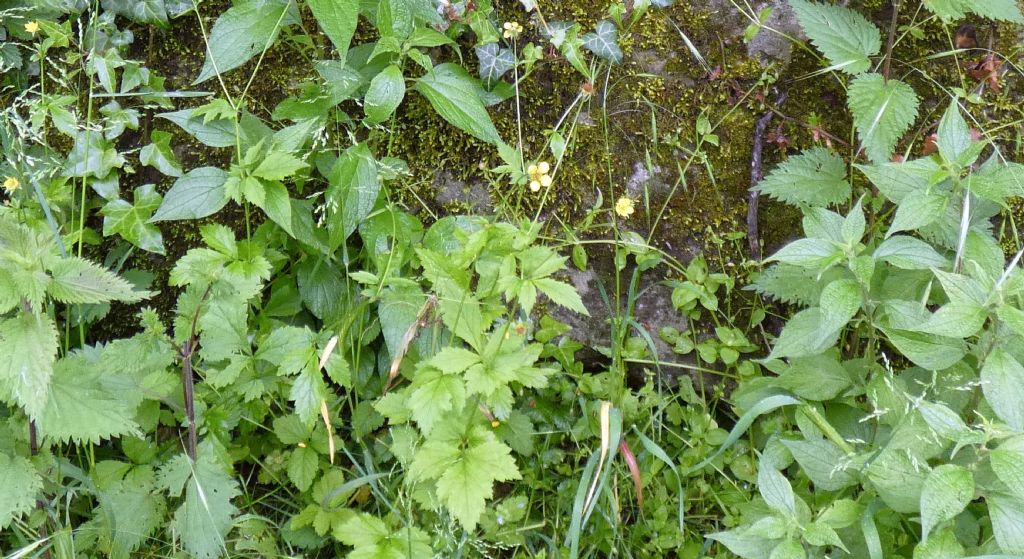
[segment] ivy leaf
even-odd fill
[[[48,294],[58,301],[73,304],[90,304],[114,301],[136,302],[146,297],[147,293],[134,291],[132,284],[126,281],[110,271],[88,260],[73,256],[56,260],[50,271],[52,279],[47,289]]]
[[[0,395],[7,399],[9,395],[22,406],[30,417],[35,418],[41,414],[46,404],[58,346],[58,334],[53,320],[48,315],[38,315],[28,312],[21,312],[16,316],[0,321]]]
[[[359,0],[307,0],[306,2],[321,28],[335,46],[336,56],[341,60],[345,60],[350,43],[358,22],[360,4]]]
[[[870,73],[857,76],[849,85],[847,103],[853,117],[863,149],[872,161],[878,163],[888,161],[899,139],[916,119],[919,102],[914,90],[904,82],[893,79],[886,80],[881,74]]]
[[[924,0],[925,6],[934,13],[947,22],[964,18],[968,12],[992,19],[1020,23],[1024,23],[1024,19],[1015,0]]]
[[[404,98],[405,94],[405,83],[401,68],[393,63],[379,73],[372,79],[369,87],[364,97],[364,107],[367,122],[372,125],[379,124],[385,121],[393,114]]]
[[[479,63],[479,72],[480,78],[489,84],[498,80],[507,72],[515,66],[515,57],[511,49],[507,48],[499,48],[498,43],[489,43],[489,44],[477,46],[475,50]]]
[[[4,453],[0,453],[0,528],[5,530],[13,520],[32,511],[36,505],[36,496],[42,489],[42,482],[35,468],[29,460],[20,456],[11,457]]]
[[[237,510],[231,502],[233,498],[241,494],[236,481],[227,475],[221,467],[206,457],[204,452],[194,464],[186,485],[185,500],[175,513],[172,526],[180,536],[185,549],[194,557],[201,559],[214,559],[220,556],[225,549],[225,538],[232,525],[232,519]]]
[[[467,74],[465,70],[454,64],[446,63],[439,65],[416,81],[414,89],[426,97],[437,113],[451,124],[481,140],[496,145],[501,143],[501,138],[477,93],[478,83]]]
[[[929,534],[935,526],[942,522],[952,519],[962,512],[974,497],[975,483],[971,472],[962,466],[951,464],[944,464],[933,469],[925,480],[921,494],[920,508],[922,520],[922,540],[927,541]]]
[[[240,66],[254,56],[270,46],[282,26],[290,21],[286,12],[291,4],[291,1],[273,0],[244,0],[221,14],[210,31],[205,61],[200,73],[193,83],[195,85]]]
[[[136,188],[134,192],[133,203],[120,199],[109,202],[101,209],[101,213],[104,217],[103,228],[104,237],[117,234],[134,245],[147,251],[161,254],[165,254],[162,235],[159,229],[150,223],[152,214],[161,204],[162,197],[155,191],[153,184],[147,184]]]
[[[139,160],[142,165],[153,167],[165,175],[169,176],[178,177],[182,176],[183,171],[180,165],[177,161],[173,151],[170,146],[171,134],[167,132],[157,130],[152,132],[151,139],[152,143],[145,146],[140,150]]]
[[[618,43],[617,29],[611,21],[603,20],[597,23],[594,32],[585,34],[582,38],[584,47],[599,57],[612,63],[617,64],[621,62],[623,55]]]
[[[803,29],[814,45],[828,58],[831,65],[829,69],[837,69],[852,75],[862,73],[870,67],[870,57],[877,54],[882,46],[879,29],[857,11],[839,5],[821,4],[804,0],[790,0],[790,5],[794,10]]]
[[[985,360],[980,373],[982,388],[986,400],[998,417],[1004,421],[1014,430],[1018,432],[1024,431],[1024,406],[1020,406],[1024,398],[1024,367],[1011,355],[1002,348],[996,347]]]
[[[410,476],[415,480],[435,479],[437,495],[451,512],[467,530],[474,530],[484,510],[486,501],[493,496],[493,485],[495,481],[507,481],[521,478],[508,446],[498,441],[493,432],[481,425],[474,426],[468,435],[463,437],[464,427],[447,424],[436,437],[429,438],[417,453],[410,467]]]
[[[805,205],[825,207],[848,200],[850,195],[850,185],[846,177],[846,165],[842,158],[825,148],[816,147],[805,151],[799,155],[790,157],[776,168],[771,173],[755,186],[754,190],[791,205]]]
[[[142,436],[142,431],[134,420],[136,404],[122,394],[124,377],[101,370],[81,355],[74,354],[58,360],[55,366],[44,408],[36,419],[40,432],[48,438],[64,442],[71,441],[78,443],[90,442],[97,444],[102,440],[124,435]]]
[[[149,221],[154,222],[172,220],[187,220],[198,219],[214,214],[226,205],[228,197],[225,191],[224,184],[228,177],[228,172],[214,167],[202,167],[193,170],[176,180],[165,196],[161,204]]]

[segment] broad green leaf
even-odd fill
[[[297,277],[298,288],[302,301],[311,312],[320,319],[328,319],[334,316],[342,310],[344,303],[342,299],[346,289],[341,274],[334,265],[324,260],[318,260],[310,258],[298,266]]]
[[[1024,500],[1024,438],[1018,436],[1004,442],[990,454],[990,462],[992,470],[996,475],[1017,498]]]
[[[986,497],[995,539],[1002,551],[1009,554],[1024,555],[1024,502],[1018,497],[1006,495],[999,493],[989,493]]]
[[[466,73],[464,69],[454,64],[445,63],[438,66],[417,80],[414,89],[426,97],[438,114],[450,123],[481,140],[493,144],[501,144],[501,139],[491,119],[477,93],[478,83]]]
[[[960,112],[958,102],[955,98],[949,105],[939,123],[936,142],[939,152],[946,161],[955,163],[970,147],[973,142],[970,129]]]
[[[822,320],[820,324],[822,328],[830,332],[841,330],[855,315],[862,305],[862,295],[860,287],[856,281],[847,279],[834,281],[830,283],[823,289],[820,300],[819,305]]]
[[[952,519],[960,513],[974,497],[975,485],[973,477],[970,471],[961,466],[953,464],[944,464],[937,467],[930,472],[924,483],[921,494],[920,508],[922,520],[922,540],[927,540],[930,533],[939,523]]]
[[[936,402],[922,401],[918,405],[918,409],[925,421],[933,431],[940,436],[951,441],[958,441],[970,435],[971,431],[961,417],[946,405]]]
[[[774,530],[773,537],[767,537],[764,533],[772,530],[761,530],[759,525],[771,521],[771,518],[764,518],[753,525],[726,531],[708,534],[706,537],[723,545],[731,552],[744,559],[770,559],[770,554],[779,543],[781,534],[776,525],[771,526]]]
[[[963,340],[929,334],[893,329],[882,329],[891,344],[915,364],[927,370],[944,370],[961,360],[966,353],[966,348]]]
[[[36,420],[40,433],[54,441],[98,444],[103,440],[124,435],[142,436],[142,431],[134,420],[137,402],[132,402],[119,391],[124,388],[116,375],[110,375],[80,355],[71,355],[57,361],[46,397],[46,403]]]
[[[217,148],[228,147],[234,147],[236,143],[236,127],[234,121],[221,119],[205,123],[201,117],[192,115],[192,109],[184,109],[177,111],[158,114],[157,116],[167,119],[176,124],[195,138],[200,142],[208,146]]]
[[[922,489],[929,470],[926,462],[912,459],[904,449],[890,447],[882,451],[868,467],[866,471],[868,478],[886,505],[899,513],[918,513]]]
[[[286,152],[278,151],[270,151],[262,160],[258,166],[252,171],[252,175],[264,179],[272,181],[279,181],[285,178],[293,175],[300,170],[306,168],[308,165],[300,159]]]
[[[291,202],[289,197],[287,188],[279,181],[262,181],[263,197],[258,204],[254,200],[253,203],[262,209],[268,217],[290,235],[294,235],[292,227],[292,221]]]
[[[1017,4],[1014,0],[924,0],[924,5],[938,16],[947,21],[959,20],[965,17],[968,12],[992,19],[1020,23],[1024,23],[1024,19]]]
[[[166,194],[161,204],[149,221],[154,222],[171,220],[198,219],[214,214],[226,205],[228,197],[223,186],[228,177],[228,172],[214,167],[201,167],[188,172],[177,180]]]
[[[516,62],[514,54],[510,48],[500,48],[496,42],[475,47],[475,51],[479,62],[479,74],[481,79],[486,83],[490,84],[498,80],[507,72],[515,67]]]
[[[152,224],[154,212],[160,207],[162,198],[155,190],[154,185],[146,184],[135,189],[132,203],[120,199],[109,202],[102,208],[100,213],[104,216],[103,225],[103,236],[117,234],[134,245],[147,251],[161,254],[165,253],[162,234],[158,228]]]
[[[957,539],[956,532],[951,528],[946,528],[939,530],[931,535],[927,541],[923,541],[914,548],[913,559],[959,559],[966,557],[964,548]],[[996,559],[991,556],[987,556],[991,559]]]
[[[796,502],[792,486],[785,476],[773,467],[762,460],[759,469],[757,484],[759,492],[768,506],[778,512],[793,518],[796,518]]]
[[[229,359],[236,355],[247,355],[251,353],[251,344],[248,337],[247,314],[247,304],[239,297],[219,297],[205,303],[197,323],[200,334],[200,351],[204,359],[214,362]]]
[[[98,131],[86,130],[77,132],[74,144],[65,161],[63,176],[70,177],[93,177],[100,179],[107,177],[111,171],[124,165],[125,161],[110,142],[104,139],[102,133]]]
[[[430,366],[434,367],[446,374],[452,374],[461,373],[473,365],[480,363],[481,358],[477,353],[458,347],[450,346],[442,349],[429,360]]]
[[[38,418],[46,406],[58,345],[58,333],[52,319],[46,315],[38,315],[23,311],[12,317],[0,321],[0,395],[6,399],[13,396],[13,401],[21,405],[31,418]]]
[[[185,549],[193,557],[201,559],[213,559],[221,556],[226,550],[225,539],[232,526],[232,520],[237,510],[230,500],[241,494],[237,482],[226,474],[223,469],[201,453],[200,457],[194,464],[188,462],[192,467],[187,483],[184,502],[176,511],[171,525],[180,536]]]
[[[891,264],[899,268],[911,270],[922,270],[945,267],[949,264],[947,259],[937,252],[931,245],[913,237],[902,235],[894,235],[882,242],[875,250],[873,254],[874,258]]]
[[[842,254],[841,250],[835,246],[832,242],[821,239],[811,238],[801,238],[786,245],[765,261],[767,262],[776,261],[787,264],[816,269],[824,267]]]
[[[823,438],[808,440],[791,440],[781,439],[782,443],[789,449],[794,458],[817,488],[827,491],[838,491],[858,483],[858,476],[846,466],[851,464],[849,459],[837,445]]]
[[[301,491],[306,491],[311,485],[319,469],[319,455],[313,448],[306,446],[302,446],[292,450],[288,460],[287,472],[289,478],[296,487]]]
[[[829,150],[821,147],[815,147],[788,158],[768,174],[753,189],[780,201],[793,205],[827,206],[840,203],[850,198],[850,185],[847,180],[846,165],[842,158]]]
[[[1024,367],[1009,353],[1000,347],[995,347],[985,360],[980,373],[983,392],[987,401],[998,417],[1004,421],[1014,430],[1018,432],[1024,432],[1024,408],[1021,404],[1024,400]]]
[[[585,316],[590,316],[577,291],[572,285],[549,278],[543,278],[531,281],[539,290],[550,298],[555,303]]]
[[[401,68],[393,63],[375,76],[371,82],[364,99],[364,110],[369,124],[379,124],[387,120],[401,103],[405,95],[405,83]]]
[[[902,231],[909,231],[916,230],[931,224],[945,215],[945,211],[949,201],[946,196],[921,191],[907,195],[898,206],[893,220],[887,233],[887,237],[891,237],[895,233]]]
[[[95,519],[101,524],[105,539],[110,541],[112,558],[127,558],[144,543],[157,528],[163,525],[166,512],[166,502],[163,496],[156,492],[153,471],[146,467],[134,469],[123,479],[100,490],[98,495],[99,505],[95,510]]]
[[[13,520],[32,511],[36,505],[36,499],[42,488],[42,481],[32,463],[26,458],[19,456],[10,456],[0,451],[0,529],[6,530]]]
[[[219,74],[223,74],[246,63],[249,59],[271,46],[282,26],[292,21],[287,16],[291,2],[287,0],[243,0],[220,15],[209,32],[208,48],[203,66],[193,85],[203,82]]]
[[[840,5],[824,4],[802,0],[790,0],[790,5],[795,12],[804,31],[814,44],[829,60],[831,69],[837,69],[850,74],[858,74],[869,69],[871,56],[877,55],[881,47],[880,30],[857,11]]]
[[[915,120],[919,102],[914,90],[904,82],[894,79],[886,80],[881,74],[870,73],[857,76],[850,84],[847,95],[847,102],[864,151],[873,162],[879,163],[888,161],[899,139]]]
[[[131,284],[108,270],[88,260],[73,256],[57,260],[50,270],[52,279],[47,289],[48,294],[56,300],[64,303],[81,304],[103,303],[113,301],[136,302],[146,297],[146,292],[136,292]]]
[[[305,0],[321,28],[335,46],[336,57],[341,60],[345,60],[349,46],[357,25],[360,6],[359,0]]]
[[[597,23],[595,27],[595,31],[584,35],[582,39],[584,47],[599,57],[613,64],[621,63],[623,55],[618,43],[618,34],[615,26],[611,21],[603,20]]]
[[[139,156],[140,164],[153,167],[163,174],[169,176],[178,177],[182,176],[183,171],[175,156],[170,144],[172,134],[162,131],[156,130],[151,133],[152,143],[145,146],[141,149]]]
[[[808,400],[821,401],[828,400],[836,397],[849,387],[852,383],[850,376],[843,367],[829,351],[824,354],[790,359],[790,364],[780,376],[778,382],[779,386],[787,389],[799,396]]]
[[[972,336],[978,332],[983,326],[989,315],[983,306],[974,304],[950,303],[939,308],[935,313],[931,315],[927,322],[921,325],[917,330],[941,336],[957,338],[964,338]]]
[[[875,164],[859,164],[855,165],[887,199],[895,203],[900,203],[910,193],[924,191],[929,188],[931,177],[943,170],[932,158],[922,158],[905,162],[882,162]]]
[[[432,557],[434,553],[430,546],[430,537],[420,529],[414,526],[396,529],[388,526],[380,519],[365,513],[360,513],[346,521],[334,534],[342,543],[355,548],[347,557],[351,559],[381,559],[422,558]]]
[[[412,418],[416,421],[422,432],[429,435],[436,425],[443,420],[446,414],[458,413],[464,405],[466,396],[465,384],[461,377],[444,373],[431,367],[418,369],[410,389],[408,404],[412,411]]]
[[[773,347],[769,358],[798,357],[810,356],[818,354],[834,344],[838,330],[830,330],[823,326],[824,319],[820,308],[814,307],[800,311],[792,316],[782,330]]]
[[[308,425],[313,422],[320,412],[320,405],[328,396],[328,390],[321,373],[314,362],[312,365],[305,368],[294,378],[288,399],[294,402],[296,414]]]
[[[375,205],[380,192],[381,186],[377,163],[366,143],[351,147],[337,159],[328,177],[329,186],[326,192],[326,223],[330,236],[330,242],[332,250],[340,246],[355,230],[361,221],[369,215]]]

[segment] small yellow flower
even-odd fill
[[[620,216],[624,218],[630,217],[635,211],[634,203],[631,198],[624,196],[618,199],[615,205],[615,212]]]
[[[516,37],[523,32],[524,28],[517,22],[505,22],[502,27],[503,27],[503,34],[504,38],[509,39]]]
[[[12,193],[20,187],[20,183],[18,179],[14,177],[9,176],[4,178],[3,187],[8,193]]]
[[[542,161],[538,163],[529,165],[527,169],[527,174],[530,180],[529,187],[532,192],[538,192],[542,187],[547,188],[552,184],[553,180],[549,174],[550,170],[550,165],[546,162]]]
[[[496,420],[493,420],[491,423],[492,428],[498,428],[500,425],[500,421]]]
[[[25,23],[24,27],[25,31],[33,35],[38,32],[40,27],[38,21],[32,21]]]

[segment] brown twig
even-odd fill
[[[889,78],[891,65],[892,53],[894,46],[896,29],[898,20],[898,16],[901,5],[900,0],[895,0],[893,3],[891,20],[889,25],[887,41],[882,73],[884,80],[887,82]]]
[[[756,261],[760,261],[762,257],[759,234],[758,219],[759,192],[753,188],[762,180],[763,176],[762,162],[765,132],[775,113],[775,109],[768,109],[764,115],[758,120],[755,128],[751,162],[751,188],[748,198],[747,225],[748,241],[751,251],[752,258]],[[776,106],[781,106],[785,101],[787,96],[786,92],[778,92],[776,102]]]
[[[203,304],[211,291],[212,285],[207,287],[200,300],[192,320],[189,338],[185,341],[180,350],[180,357],[182,361],[182,383],[186,418],[188,425],[188,431],[186,451],[190,459],[194,462],[197,457],[197,431],[195,417],[194,394],[194,384],[192,358],[198,346],[197,323]]]

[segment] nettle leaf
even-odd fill
[[[481,140],[496,145],[501,143],[501,139],[477,92],[478,84],[464,69],[454,64],[446,63],[438,66],[417,80],[414,89],[426,97],[438,114],[453,125]]]
[[[124,387],[123,377],[102,370],[81,355],[73,355],[57,360],[44,407],[36,420],[41,434],[52,440],[80,443],[89,442],[97,444],[103,440],[124,435],[142,436],[142,431],[134,420],[137,402],[132,402],[121,393]]]
[[[366,115],[366,119],[369,124],[380,124],[389,118],[401,103],[404,98],[406,89],[401,67],[392,64],[379,73],[372,79],[369,87],[364,97],[364,108]]]
[[[927,540],[930,533],[939,523],[952,519],[962,512],[974,497],[975,487],[974,479],[970,471],[961,466],[953,464],[944,464],[933,469],[925,480],[921,494],[920,510],[922,521],[922,540]]]
[[[903,235],[896,235],[888,238],[875,249],[873,256],[876,260],[887,262],[898,268],[913,270],[925,270],[933,268],[943,268],[949,265],[948,260],[940,254],[929,244],[916,238]]]
[[[240,66],[272,44],[282,26],[293,21],[287,13],[291,5],[290,0],[243,0],[220,15],[210,31],[206,58],[199,76],[192,82],[195,85]]]
[[[42,489],[42,481],[35,468],[29,460],[20,456],[9,456],[5,453],[0,453],[0,529],[6,529],[12,521],[30,512],[35,508],[37,495]]]
[[[936,144],[941,155],[949,162],[957,162],[960,158],[970,147],[973,142],[970,129],[960,112],[958,101],[954,100],[950,104],[940,120],[938,127]]]
[[[50,271],[52,279],[46,291],[57,301],[74,304],[89,304],[115,301],[136,302],[146,297],[148,293],[135,291],[130,283],[105,268],[83,258],[71,256],[56,261]]]
[[[156,492],[154,474],[152,469],[146,466],[133,469],[123,480],[118,480],[100,490],[97,496],[100,505],[94,511],[95,519],[99,522],[103,537],[110,542],[111,549],[110,556],[122,558],[128,557],[143,544],[156,529],[164,524],[166,509],[166,501],[163,496]]]
[[[241,494],[237,482],[226,473],[221,466],[213,462],[205,453],[201,453],[200,458],[192,466],[185,488],[185,500],[175,513],[172,526],[179,535],[184,546],[191,556],[203,559],[214,559],[221,556],[226,550],[225,537],[232,527],[232,519],[237,510],[230,500]]]
[[[804,31],[814,44],[829,60],[831,69],[837,69],[850,74],[859,74],[870,68],[870,57],[879,53],[881,46],[881,39],[879,29],[857,11],[839,5],[821,4],[804,0],[790,0],[790,4],[795,12]]]
[[[1024,432],[1024,408],[1021,404],[1024,400],[1024,367],[1015,358],[1002,348],[996,347],[985,360],[980,373],[983,392],[987,401],[998,417],[1004,421],[1014,430],[1018,432]]]
[[[46,403],[58,347],[58,333],[52,319],[46,315],[38,315],[28,312],[21,312],[17,315],[0,321],[0,397],[6,399],[13,397],[14,401],[21,405],[29,416],[34,418],[40,415]]]
[[[847,104],[854,118],[854,123],[864,150],[873,162],[879,163],[888,161],[897,143],[916,118],[919,101],[913,89],[904,82],[893,79],[886,80],[881,74],[870,73],[857,76],[850,84],[848,91]]]
[[[328,389],[318,368],[314,362],[309,366],[305,367],[293,381],[288,399],[294,402],[296,414],[308,425],[319,415],[321,402],[328,398]]]
[[[618,36],[616,27],[611,21],[605,20],[597,22],[594,32],[585,34],[582,38],[584,47],[599,57],[608,61],[614,64],[619,64],[622,60],[623,54],[618,44]]]
[[[498,43],[489,43],[489,44],[477,46],[475,50],[479,63],[479,74],[481,79],[488,83],[492,83],[500,79],[503,75],[514,67],[516,62],[514,54],[510,48],[499,48]]]
[[[986,495],[986,500],[991,518],[992,528],[995,539],[1003,552],[1018,555],[1024,554],[1024,502],[1018,497],[993,492]]]
[[[202,167],[193,170],[176,180],[149,222],[174,220],[198,219],[214,214],[226,205],[229,199],[225,191],[224,185],[229,175],[227,171],[213,167]]]
[[[768,358],[799,357],[811,356],[821,353],[834,343],[839,330],[829,330],[823,326],[824,322],[822,310],[816,307],[812,307],[801,311],[792,316],[783,329],[776,341]]]
[[[305,162],[289,153],[280,151],[273,150],[266,154],[257,167],[252,171],[252,175],[264,179],[271,181],[279,181],[293,175],[308,166]]]
[[[161,205],[162,198],[155,190],[154,184],[145,184],[135,189],[132,203],[120,199],[109,202],[102,208],[100,213],[104,216],[103,227],[104,236],[117,234],[134,245],[144,250],[158,254],[165,254],[162,235],[159,228],[151,224],[153,220],[153,214]]]
[[[858,476],[846,467],[851,462],[841,449],[833,443],[825,439],[799,440],[790,440],[782,439],[781,441],[790,451],[794,458],[817,488],[827,491],[838,491],[858,483]]]
[[[959,20],[965,17],[969,12],[992,19],[1020,23],[1024,23],[1024,19],[1015,0],[925,0],[924,5],[935,14],[947,21]]]
[[[792,359],[789,366],[778,378],[778,384],[805,399],[819,401],[829,400],[837,396],[853,384],[850,376],[834,356],[828,352],[822,355],[817,355]]]
[[[157,130],[152,132],[151,137],[152,143],[145,146],[141,149],[139,156],[140,163],[143,165],[153,167],[165,175],[169,176],[178,177],[182,176],[183,171],[180,165],[177,161],[174,153],[170,145],[172,135],[167,132]]]
[[[496,481],[510,481],[521,477],[509,447],[499,441],[488,427],[476,424],[467,434],[464,426],[450,422],[439,429],[437,433],[429,438],[418,451],[409,469],[410,476],[415,480],[436,480],[436,494],[452,514],[468,530],[474,530],[484,510],[486,501],[493,496],[493,486]]]
[[[358,22],[360,4],[359,0],[305,0],[321,28],[335,46],[336,56],[341,60],[345,60],[350,43]]]
[[[838,155],[823,147],[815,147],[789,158],[777,167],[753,188],[777,200],[793,205],[827,206],[847,201],[850,196],[850,185],[847,179],[845,162]]]

